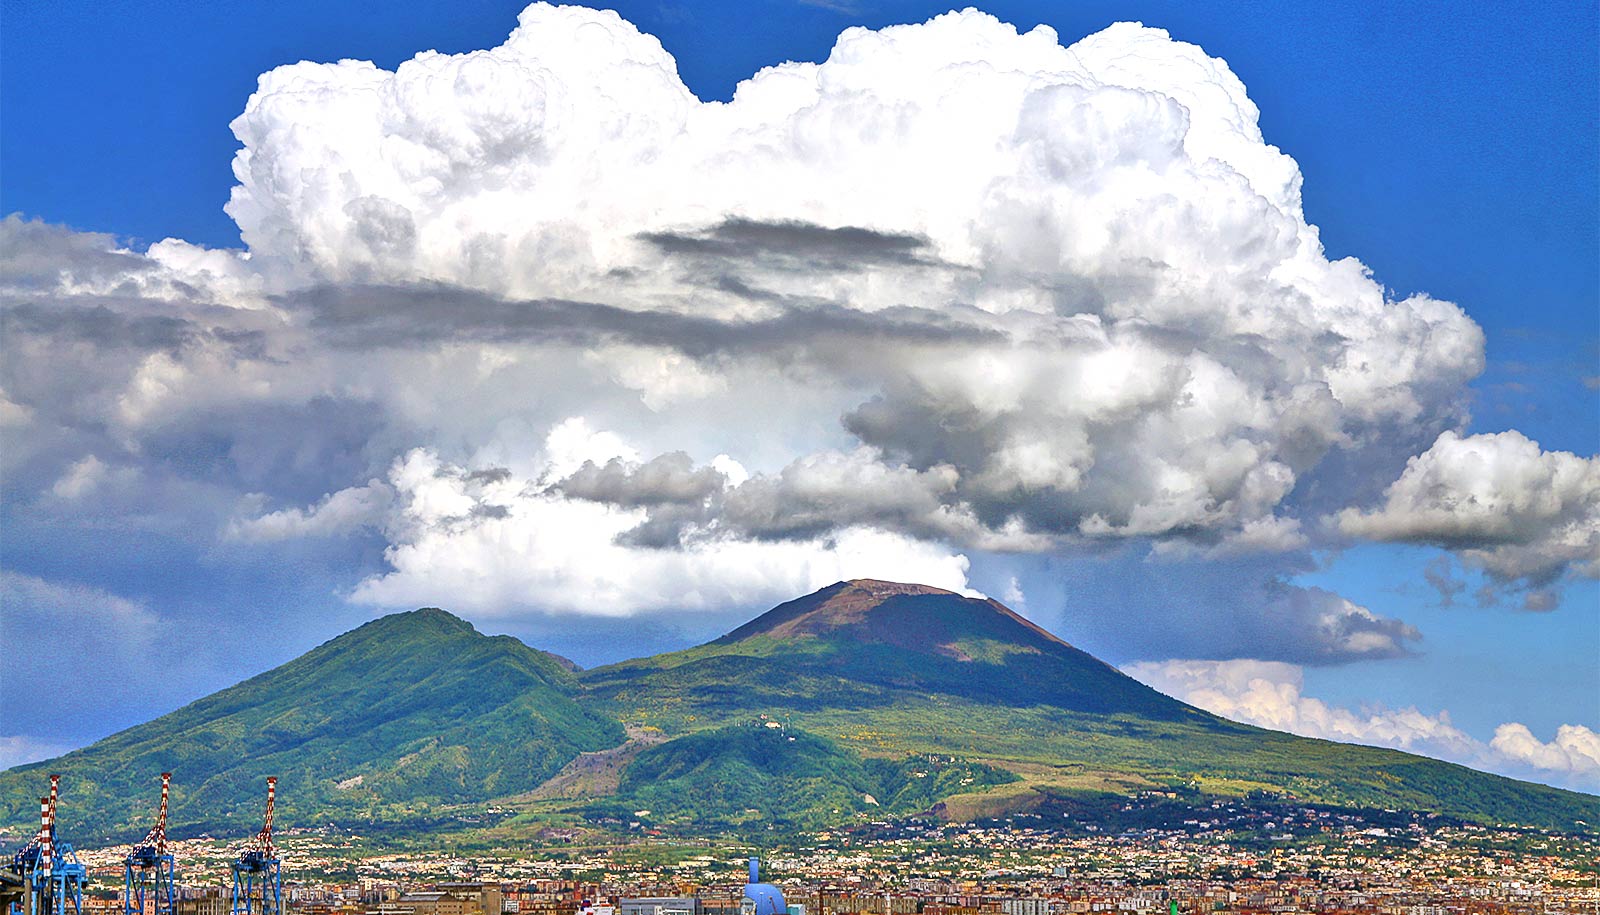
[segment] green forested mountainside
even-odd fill
[[[853,820],[858,813],[877,818],[923,812],[947,796],[1017,781],[1012,773],[948,756],[916,755],[898,759],[865,758],[829,739],[760,719],[749,723],[696,732],[642,752],[626,770],[616,796],[593,804],[588,812],[594,817],[611,816],[625,822],[643,817],[651,824],[680,831],[761,829],[808,830]]]
[[[154,810],[160,771],[174,772],[170,821],[176,834],[245,826],[260,819],[267,775],[277,775],[280,823],[424,822],[438,815],[441,807],[530,790],[582,751],[606,748],[624,739],[618,723],[573,701],[579,685],[563,661],[506,636],[487,637],[441,609],[426,609],[384,617],[340,636],[279,667],[61,758],[0,772],[0,814],[9,829],[30,828],[37,820],[38,798],[47,787],[46,772],[62,772],[61,824],[78,844],[142,832]]]
[[[443,610],[419,610],[378,619],[264,674],[60,758],[0,772],[0,829],[14,836],[32,832],[48,772],[63,773],[62,830],[81,847],[137,837],[149,825],[160,771],[174,771],[172,833],[247,834],[259,822],[266,775],[278,775],[281,825],[336,824],[394,836],[460,835],[480,819],[496,841],[535,836],[545,823],[623,824],[649,808],[652,825],[687,835],[748,831],[756,822],[803,830],[929,810],[953,818],[982,817],[1070,798],[1174,788],[1186,797],[1265,795],[1333,805],[1435,811],[1467,819],[1572,829],[1600,823],[1600,798],[1509,779],[1400,752],[1307,739],[1226,721],[1153,691],[996,604],[919,586],[859,580],[837,584],[774,609],[720,639],[695,648],[585,671],[507,636],[488,637]],[[492,801],[501,820],[479,816]]]
[[[599,668],[582,675],[591,699],[619,711],[645,714],[666,731],[684,726],[674,711],[682,706],[715,716],[757,713],[769,707],[812,711],[883,708],[926,697],[1011,708],[1049,707],[1095,715],[1129,715],[1140,719],[1232,727],[1226,723],[1153,690],[1031,624],[994,601],[973,599],[931,588],[872,581],[843,582],[778,607],[716,641],[695,648]]]
[[[1009,769],[1023,776],[1018,782],[982,791],[957,792],[947,809],[969,815],[1033,805],[1056,795],[1175,787],[1225,795],[1261,791],[1326,804],[1435,811],[1477,820],[1573,827],[1575,822],[1600,823],[1600,798],[1510,779],[1402,752],[1304,738],[1227,721],[1156,692],[998,605],[930,588],[875,581],[843,582],[775,608],[718,640],[690,649],[599,668],[581,674],[587,689],[583,699],[634,727],[652,728],[669,737],[771,714],[869,757],[901,759],[910,754],[946,754]]]

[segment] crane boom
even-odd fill
[[[124,915],[173,915],[176,909],[176,893],[174,859],[167,849],[166,826],[170,795],[171,772],[162,772],[161,777],[161,798],[155,823],[143,839],[132,847],[125,860],[124,873]]]
[[[57,814],[60,774],[50,774],[50,794],[40,797],[40,825],[37,834],[11,857],[11,867],[22,880],[25,890],[23,913],[30,915],[80,915],[82,908],[82,892],[86,879],[86,870],[77,857],[71,844],[60,839],[57,833]]]
[[[273,835],[277,777],[268,777],[267,782],[267,798],[262,827],[239,851],[232,865],[233,874],[232,915],[282,915],[281,889],[281,864],[276,852]]]

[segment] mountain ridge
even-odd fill
[[[0,771],[0,810],[6,823],[17,821],[28,805],[20,801],[35,788],[28,778],[53,766],[66,773],[67,810],[85,799],[98,810],[83,820],[102,839],[149,813],[147,782],[154,772],[174,771],[171,816],[174,832],[197,831],[258,813],[262,777],[279,776],[279,804],[287,816],[311,814],[367,822],[429,817],[437,808],[535,787],[578,753],[608,747],[623,740],[621,725],[578,706],[576,676],[556,659],[509,636],[484,636],[463,620],[434,607],[381,617],[325,642],[293,660],[61,757]]]
[[[756,794],[806,806],[782,821],[795,828],[828,823],[831,810],[863,812],[862,793],[894,793],[896,815],[924,806],[951,815],[1024,809],[1073,797],[1114,796],[1154,789],[1233,797],[1262,792],[1323,804],[1437,811],[1465,818],[1575,828],[1574,821],[1600,822],[1600,799],[1496,776],[1397,751],[1312,740],[1228,721],[1162,695],[994,602],[924,586],[857,578],[779,605],[715,640],[688,649],[586,670],[507,636],[483,636],[468,622],[435,607],[387,615],[330,640],[292,661],[62,757],[0,772],[0,824],[28,830],[44,771],[63,771],[78,844],[128,838],[148,814],[148,781],[159,771],[174,771],[173,833],[237,828],[259,813],[260,777],[277,774],[285,818],[355,824],[407,835],[460,827],[457,817],[492,805],[518,811],[518,823],[600,817],[633,806],[672,809],[679,831],[744,828],[738,812],[709,809],[747,798],[700,782],[748,777],[765,788]],[[925,796],[932,782],[906,781],[908,760],[931,760],[962,777],[937,783],[950,796]],[[764,766],[751,749],[765,746],[805,757]],[[583,791],[538,792],[558,775]],[[762,736],[778,724],[795,741]]]

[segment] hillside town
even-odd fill
[[[625,845],[551,847],[525,853],[365,852],[363,837],[323,829],[282,833],[285,915],[739,915],[744,856],[761,852],[793,915],[1085,915],[1089,913],[1363,913],[1367,915],[1533,915],[1595,913],[1600,905],[1600,838],[1399,818],[1384,825],[1309,808],[1245,830],[1238,821],[1195,822],[1180,829],[1151,829],[1108,835],[1058,830],[1027,814],[971,826],[919,821],[815,834],[805,846],[772,850],[644,837]],[[176,915],[228,915],[227,842],[199,838],[170,843],[181,873]],[[85,915],[125,915],[120,879],[125,846],[81,853],[91,876],[84,902]]]

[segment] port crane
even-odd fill
[[[135,844],[125,859],[124,877],[124,915],[174,915],[176,908],[174,858],[167,848],[166,824],[168,811],[171,772],[162,772],[161,777],[161,798],[156,823],[139,843]]]
[[[267,797],[263,828],[240,849],[231,865],[233,876],[231,900],[231,915],[282,915],[280,862],[273,842],[272,829],[277,778],[267,778]]]
[[[21,883],[21,901],[12,906],[12,912],[27,915],[82,915],[82,892],[86,877],[86,869],[79,860],[71,844],[60,839],[56,829],[56,815],[58,803],[60,774],[50,774],[50,795],[40,798],[40,828],[38,833],[13,856],[9,866]]]

